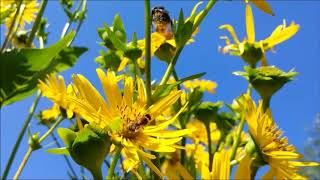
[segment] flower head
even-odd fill
[[[205,143],[203,144],[208,145],[208,138],[206,128],[204,123],[199,120],[195,119],[196,120],[189,121],[187,125],[187,128],[190,129],[194,129],[194,131],[189,135],[188,135],[196,144],[201,143]],[[219,140],[221,135],[219,129],[218,131],[217,126],[214,122],[210,122],[210,126],[211,134],[210,132],[211,138],[211,139],[215,144]]]
[[[123,151],[130,160],[132,165],[135,166],[142,160],[156,173],[162,177],[163,175],[150,160],[156,157],[143,151],[143,149],[159,152],[174,152],[177,146],[175,143],[179,142],[183,136],[192,132],[192,130],[165,130],[178,116],[184,109],[183,107],[173,118],[153,126],[152,122],[177,100],[181,96],[181,91],[177,91],[173,92],[164,98],[159,100],[149,107],[147,107],[145,87],[143,81],[138,76],[136,82],[137,91],[135,91],[133,78],[129,77],[124,77],[124,88],[122,93],[119,87],[116,75],[110,71],[104,73],[101,69],[97,69],[97,73],[102,84],[107,99],[106,101],[83,75],[73,75],[73,85],[78,91],[78,93],[67,98],[70,103],[73,104],[75,112],[80,115],[90,123],[96,125],[105,130],[111,137],[114,143],[123,146]],[[134,169],[133,166],[128,169]]]
[[[250,5],[246,3],[246,28],[247,36],[241,43],[239,40],[232,26],[228,24],[223,25],[218,28],[222,29],[226,29],[231,35],[234,41],[234,44],[232,44],[228,37],[224,36],[220,38],[226,40],[226,46],[220,49],[224,53],[229,53],[232,55],[241,56],[243,60],[249,64],[249,65],[254,66],[260,59],[265,66],[266,62],[264,54],[266,51],[271,50],[274,46],[283,42],[289,39],[298,32],[299,26],[293,22],[287,27],[285,22],[277,27],[275,29],[268,38],[258,41],[255,40],[255,36],[254,21],[252,11]]]
[[[222,149],[221,151],[217,152],[215,152],[213,159],[213,165],[212,170],[210,173],[209,166],[209,155],[204,146],[200,144],[191,144],[193,145],[188,145],[186,146],[186,150],[188,155],[192,155],[194,159],[196,167],[201,176],[201,179],[229,179],[230,177],[230,164],[231,150]]]
[[[23,0],[22,4],[20,8],[20,12],[18,18],[17,16],[18,21],[17,19],[19,29],[24,29],[25,24],[33,22],[36,16],[36,14],[39,10],[39,6],[36,0]],[[0,10],[1,8],[1,15],[3,11],[4,12],[8,12],[8,15],[5,21],[5,23],[8,29],[10,27],[13,21],[13,19],[16,13],[19,2],[18,0],[4,0],[3,2],[2,0],[0,6],[1,4]]]
[[[50,111],[46,111],[46,115],[51,117],[56,116],[57,110],[57,105],[64,108],[66,111],[68,119],[69,117],[70,119],[73,115],[73,108],[67,100],[67,96],[72,94],[77,91],[71,86],[66,86],[64,79],[62,76],[54,77],[56,76],[52,74],[47,76],[47,83],[44,82],[40,80],[38,86],[41,91],[42,91],[42,95],[48,98],[54,102],[55,102],[54,106],[52,107]]]
[[[262,106],[261,101],[257,107],[251,97],[247,95],[243,96],[245,104],[241,104],[243,105],[245,118],[247,121],[250,133],[255,143],[259,149],[260,155],[264,162],[270,166],[270,170],[263,177],[267,179],[271,179],[274,177],[277,179],[300,179],[303,177],[298,174],[298,166],[312,166],[319,165],[318,163],[308,162],[301,162],[297,161],[303,156],[301,154],[297,153],[294,146],[288,143],[288,139],[282,136],[283,132],[279,129],[271,117],[271,113],[269,109],[264,112]],[[250,159],[246,158],[247,163]]]
[[[190,80],[183,83],[183,86],[187,89],[194,89],[198,87],[202,91],[206,91],[210,93],[215,93],[215,90],[217,86],[217,83],[213,81],[208,80],[197,79],[190,81]]]
[[[180,163],[180,157],[179,153],[175,152],[170,154],[170,155],[163,163],[161,168],[163,173],[169,178],[167,179],[180,179],[180,176],[184,178],[183,179],[187,180],[189,179],[193,179],[193,178],[189,173],[185,167]]]

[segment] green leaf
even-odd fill
[[[76,138],[77,137],[76,132],[73,131],[69,129],[65,128],[59,128],[58,127],[57,132],[59,136],[63,142],[68,148],[71,147]]]
[[[120,56],[118,52],[117,54],[118,51],[109,51],[106,53],[102,51],[101,54],[101,56],[99,56],[94,60],[98,63],[99,63],[102,68],[106,68],[107,69],[109,68],[114,71],[117,71],[119,66],[121,62]]]
[[[106,24],[104,24],[105,29],[107,33],[108,37],[116,49],[123,51],[123,52],[126,51],[126,43],[122,42],[116,34],[115,32],[111,31],[110,27]]]
[[[61,155],[65,155],[70,156],[68,149],[66,147],[63,147],[59,148],[55,148],[47,149],[46,152],[52,154]]]
[[[197,118],[203,122],[204,122],[205,125],[210,125],[208,124],[212,121],[216,121],[218,114],[217,114],[219,109],[222,107],[223,103],[219,101],[215,103],[211,102],[203,102],[198,106],[196,114],[195,113],[196,117]]]
[[[113,26],[113,31],[122,42],[126,43],[126,34],[125,29],[120,16],[119,14],[116,14],[114,18],[113,24],[112,28]]]
[[[55,58],[56,64],[56,66],[54,66],[54,71],[59,72],[69,69],[69,68],[74,66],[78,58],[89,49],[85,48],[86,47],[68,47],[61,51],[57,57]]]
[[[189,19],[191,22],[195,22],[194,21],[196,17],[197,16],[196,11],[199,6],[200,5],[204,2],[201,1],[197,3],[194,7],[190,15]]]
[[[82,166],[86,168],[93,174],[95,174],[95,172],[100,171],[102,163],[109,151],[111,143],[110,139],[111,138],[106,135],[107,134],[100,136],[95,132],[87,126],[84,127],[84,128],[80,130],[77,134],[77,136],[73,143],[71,148],[69,149],[71,157],[72,157],[75,162]]]
[[[196,79],[201,77],[205,75],[207,73],[203,72],[201,73],[199,73],[186,77],[179,80],[180,83],[183,83],[184,81]]]
[[[77,59],[86,49],[84,48],[67,48],[74,37],[76,32],[71,32],[66,36],[55,44],[47,48],[41,49],[15,49],[11,51],[0,54],[0,71],[1,76],[0,87],[0,106],[7,105],[14,102],[21,100],[27,97],[33,93],[37,88],[38,80],[46,78],[46,74],[52,73],[59,72],[67,69],[73,66]]]

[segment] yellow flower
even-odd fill
[[[240,42],[232,26],[228,24],[223,25],[218,28],[222,29],[226,29],[231,35],[234,41],[234,44],[231,44],[229,37],[224,36],[220,38],[226,40],[226,46],[221,49],[223,53],[229,53],[232,55],[241,56],[245,61],[251,65],[255,65],[256,61],[262,60],[263,65],[266,65],[266,61],[264,55],[265,51],[272,49],[276,45],[281,43],[289,39],[296,34],[299,28],[299,25],[292,22],[287,28],[285,22],[277,27],[275,29],[268,38],[258,41],[255,40],[255,36],[254,21],[252,11],[250,5],[246,3],[246,26],[247,38]]]
[[[48,109],[44,110],[43,109],[40,113],[40,120],[43,121],[47,122],[54,121],[55,121],[60,114],[61,113],[60,108],[60,106],[58,104],[54,103],[52,107]]]
[[[124,77],[124,87],[123,92],[119,89],[117,77],[113,72],[109,71],[105,74],[102,69],[97,69],[97,73],[103,87],[107,100],[107,102],[83,75],[73,75],[74,87],[80,92],[73,96],[67,97],[68,101],[74,106],[74,111],[90,123],[98,126],[102,129],[106,130],[111,137],[114,143],[123,146],[122,152],[126,153],[126,157],[130,159],[131,163],[134,167],[128,169],[134,169],[137,164],[143,161],[156,173],[161,177],[164,177],[160,170],[150,161],[156,157],[143,151],[144,149],[159,152],[174,152],[177,147],[176,143],[180,141],[184,135],[191,133],[193,131],[188,129],[180,130],[165,130],[169,125],[176,120],[178,116],[185,108],[183,108],[172,118],[159,124],[153,125],[152,123],[169,107],[180,97],[181,91],[172,92],[164,98],[147,107],[145,87],[143,81],[138,77],[136,87],[134,84],[133,78],[129,77]],[[134,87],[138,88],[136,92]]]
[[[180,175],[183,179],[188,180],[194,179],[180,162],[179,154],[176,152],[173,153],[172,152],[170,158],[165,160],[162,165],[161,169],[162,171],[169,180],[173,180],[180,179]]]
[[[195,144],[190,145],[189,143],[187,146],[186,144],[186,149],[188,156],[192,155],[194,159],[197,171],[201,174],[201,179],[229,179],[230,177],[230,164],[231,150],[228,150],[224,149],[218,152],[215,152],[213,159],[213,164],[211,173],[209,170],[209,155],[207,151],[205,151],[205,147],[200,144],[195,145]]]
[[[186,127],[188,128],[186,129],[194,129],[194,131],[187,137],[189,137],[193,140],[195,144],[202,143],[203,143],[206,145],[208,145],[208,140],[206,128],[204,124],[200,121],[196,119],[195,120],[189,121]],[[220,132],[217,128],[216,124],[214,122],[210,122],[210,126],[211,134],[210,132],[212,142],[217,143],[220,138]]]
[[[298,167],[303,166],[315,166],[320,164],[312,162],[301,162],[297,161],[303,156],[296,152],[294,146],[288,143],[288,139],[282,136],[283,132],[279,130],[277,126],[274,122],[271,116],[271,113],[269,109],[264,112],[262,106],[261,101],[257,107],[249,95],[244,95],[243,98],[245,103],[242,106],[244,111],[243,112],[247,121],[250,133],[254,141],[258,146],[260,152],[264,161],[270,166],[270,170],[262,177],[266,179],[271,179],[275,177],[277,179],[300,179],[304,177],[298,174]],[[250,161],[247,158],[246,161]]]
[[[39,10],[39,6],[36,0],[23,0],[23,2],[20,8],[20,12],[19,15],[16,20],[17,25],[19,28],[20,29],[24,29],[24,27],[26,23],[30,23],[34,21]],[[19,0],[5,0],[3,1],[2,1],[0,9],[2,9],[4,6],[4,10],[11,8],[15,9],[14,10],[13,12],[12,10],[9,16],[6,20],[5,23],[8,29],[10,27],[13,21],[13,19],[16,13],[18,4],[19,4]]]
[[[70,118],[73,116],[73,108],[67,100],[66,96],[73,94],[77,91],[71,86],[66,87],[64,79],[62,76],[55,77],[52,73],[51,75],[48,75],[47,82],[47,83],[44,82],[40,80],[38,86],[41,91],[42,91],[42,95],[48,98],[57,104],[65,109],[67,114],[67,117]],[[53,107],[51,113],[56,113],[58,112],[54,109],[57,107]],[[53,116],[53,114],[50,115]]]
[[[213,93],[217,92],[215,90],[217,86],[217,83],[213,81],[208,80],[196,79],[191,81],[190,80],[183,83],[183,86],[187,89],[194,89],[198,87],[200,88],[200,90],[204,91],[208,91],[209,93]]]

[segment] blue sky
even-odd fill
[[[320,82],[318,69],[320,65],[319,55],[320,31],[320,2],[314,1],[271,1],[270,5],[275,13],[273,17],[268,15],[253,7],[256,31],[256,39],[263,39],[269,36],[273,29],[285,19],[288,25],[292,20],[300,25],[300,30],[293,38],[275,48],[276,53],[267,53],[268,63],[275,65],[281,69],[287,71],[293,68],[299,73],[295,80],[289,83],[272,98],[271,106],[274,118],[289,140],[293,144],[302,152],[308,136],[306,129],[311,127],[317,112],[320,112]],[[200,26],[200,30],[195,39],[195,43],[188,45],[183,51],[177,64],[176,68],[180,77],[184,77],[201,72],[207,72],[204,78],[218,82],[217,94],[205,96],[206,100],[215,101],[221,100],[229,103],[246,89],[247,83],[243,78],[232,75],[232,72],[242,70],[243,62],[240,58],[224,55],[218,52],[218,46],[225,43],[218,36],[227,35],[227,31],[219,30],[218,26],[226,23],[233,24],[240,40],[245,37],[245,29],[244,4],[240,1],[228,1],[217,3]],[[100,41],[96,29],[106,23],[111,24],[116,13],[120,14],[130,39],[132,32],[137,32],[138,38],[142,40],[144,31],[143,8],[143,1],[89,1],[87,18],[73,44],[88,47],[89,51],[83,55],[72,69],[62,73],[68,83],[72,73],[79,73],[85,76],[101,90],[100,83],[96,75],[95,70],[98,66],[94,61],[102,48],[96,43]],[[24,100],[5,107],[1,109],[1,173],[4,167],[29,108],[34,99],[34,95]],[[21,176],[25,179],[42,178],[67,178],[66,172],[67,168],[62,157],[45,153],[43,148],[33,153]],[[56,1],[50,0],[45,13],[49,23],[49,44],[59,39],[63,26],[67,20],[62,9]],[[184,1],[152,1],[152,6],[163,5],[170,11],[171,17],[177,19],[181,7],[187,15],[198,1]],[[166,68],[165,64],[154,59],[152,63],[152,79],[159,81]],[[27,148],[27,138],[24,138],[20,149],[12,167],[9,177],[13,176]],[[42,98],[36,112],[51,106],[50,102],[46,99]],[[39,131],[44,132],[44,128],[37,125],[37,120],[33,119],[30,127],[33,132]],[[42,144],[46,148],[52,147],[53,139],[48,139]],[[1,27],[1,38],[5,32]],[[75,169],[79,171],[79,167],[75,165]],[[255,93],[255,99],[259,98]]]

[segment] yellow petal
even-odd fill
[[[222,152],[218,152],[217,155],[214,156],[213,165],[213,172],[219,176],[215,175],[213,176],[218,178],[216,179],[230,179],[230,165],[231,149],[229,150],[223,150]]]
[[[246,155],[240,162],[237,169],[235,173],[235,179],[251,179],[251,167],[250,169],[251,163],[252,161],[250,156],[248,155]]]
[[[292,22],[289,27],[285,27],[285,25],[281,25],[276,28],[273,32],[267,39],[263,40],[263,43],[267,45],[266,46],[265,49],[269,49],[276,45],[281,43],[289,39],[296,34],[299,29],[299,25]]]
[[[298,159],[302,157],[302,155],[294,152],[282,151],[272,151],[267,153],[265,152],[262,153],[267,154],[265,155],[269,156],[273,159]]]
[[[188,104],[187,102],[184,107],[182,107],[178,113],[172,118],[169,120],[162,123],[158,124],[154,126],[147,126],[144,130],[145,133],[154,132],[165,129],[166,128],[175,121],[180,114],[184,111]]]
[[[269,180],[273,179],[274,176],[271,170],[271,169],[260,178],[263,180]]]
[[[316,162],[305,162],[293,161],[289,161],[288,163],[296,167],[311,166],[320,166],[320,163]]]
[[[269,4],[264,0],[251,0],[252,3],[261,10],[266,13],[273,16],[274,14]]]
[[[181,130],[174,130],[170,131],[166,130],[162,130],[155,132],[148,132],[144,133],[150,136],[158,137],[167,138],[179,137],[184,136],[188,134],[190,134],[195,130],[191,129],[185,129]]]
[[[77,90],[79,91],[79,95],[84,99],[93,107],[94,107],[95,111],[99,111],[97,110],[102,109],[104,110],[107,109],[105,102],[103,98],[100,94],[88,80],[83,76],[79,74],[80,75],[73,75],[72,78]]]
[[[122,97],[121,92],[119,88],[117,83],[117,79],[114,73],[115,72],[109,71],[108,70],[107,75],[104,73],[102,69],[98,68],[96,71],[103,87],[105,94],[107,97],[110,107],[110,108],[115,109],[117,109],[117,107],[121,106]]]
[[[246,4],[246,28],[248,40],[249,43],[254,43],[255,41],[255,36],[254,21],[252,12],[251,7],[249,4]]]
[[[153,117],[156,117],[161,114],[169,107],[175,103],[181,95],[182,93],[182,91],[176,91],[171,93],[166,97],[161,99],[154,104],[148,109],[148,113]]]
[[[185,166],[182,166],[178,161],[177,164],[178,167],[177,167],[180,174],[183,178],[184,179],[186,180],[190,180],[194,179],[184,167]]]
[[[129,61],[129,59],[125,57],[124,57],[120,59],[122,60],[121,61],[119,66],[117,70],[118,72],[124,70],[124,69]]]
[[[137,101],[139,108],[143,108],[146,104],[147,101],[146,94],[145,86],[143,80],[141,78],[137,77],[137,81],[138,91]],[[157,116],[152,116],[152,113],[151,115],[152,117],[156,117]]]
[[[133,81],[132,77],[127,77],[125,78],[124,91],[124,97],[123,95],[126,105],[130,107],[131,107],[132,103],[133,93],[134,88],[133,85]]]
[[[241,43],[240,42],[235,32],[233,27],[231,25],[227,24],[219,26],[219,29],[225,29],[230,33],[233,38],[234,42],[237,44]]]
[[[140,154],[142,153],[138,151],[139,157],[148,165],[150,169],[154,172],[162,179],[164,178],[164,176],[156,166],[152,163],[150,159],[146,158],[143,154]]]

